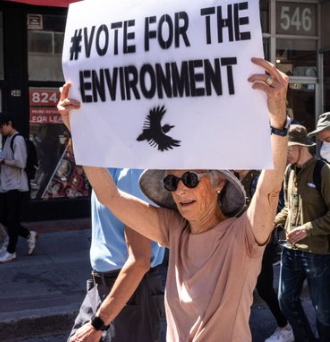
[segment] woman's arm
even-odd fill
[[[85,172],[100,202],[112,211],[115,216],[127,226],[135,230],[151,240],[156,241],[162,244],[162,234],[160,229],[160,225],[158,212],[164,209],[151,206],[145,202],[118,189],[111,176],[105,168],[93,167],[84,167]],[[80,104],[78,101],[69,99],[69,92],[71,85],[70,83],[66,83],[63,87],[60,98],[60,101],[57,107],[62,116],[64,123],[70,131],[69,115],[71,110],[80,108]]]
[[[139,233],[148,238],[161,244],[163,244],[163,235],[160,226],[159,216],[158,212],[165,209],[154,207],[143,201],[118,189],[108,171],[104,168],[84,166],[84,170],[92,186],[99,201],[105,206],[122,222],[127,226],[135,230]]]
[[[271,136],[272,153],[274,166],[273,170],[265,170],[261,173],[256,190],[247,213],[249,219],[256,239],[259,244],[263,244],[267,242],[270,234],[274,226],[274,219],[276,214],[278,199],[285,171],[287,156],[287,137],[284,137],[273,134]],[[253,88],[263,91],[267,94],[267,100],[269,112],[270,125],[277,129],[283,129],[286,123],[286,96],[288,84],[288,76],[277,69],[273,64],[261,59],[252,59],[254,63],[264,68],[270,74],[268,75],[254,75],[248,80],[253,83]],[[269,86],[266,81],[269,75],[272,77],[273,83]]]

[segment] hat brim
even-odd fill
[[[146,197],[159,206],[171,209],[177,210],[177,207],[174,201],[171,193],[164,188],[162,181],[166,174],[166,170],[153,170],[147,169],[141,175],[139,181],[140,188]],[[227,180],[226,186],[222,191],[219,197],[219,204],[223,214],[230,217],[238,215],[243,209],[245,205],[246,197],[245,191],[239,180],[228,170],[213,170],[220,173],[223,178]]]
[[[322,127],[318,128],[315,130],[307,134],[308,137],[310,138],[315,136],[319,133],[325,130],[330,128],[330,124],[328,127]]]
[[[294,146],[299,145],[297,146],[311,147],[316,146],[316,143],[313,142],[309,140],[305,140],[304,142],[298,142],[292,141],[288,141],[288,146]]]

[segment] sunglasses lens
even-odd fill
[[[177,190],[178,184],[180,180],[181,180],[186,187],[191,188],[195,188],[199,183],[199,179],[198,174],[194,172],[189,171],[185,173],[181,176],[183,177],[179,178],[173,175],[167,175],[167,176],[163,178],[163,182],[164,188],[168,191],[173,191]]]
[[[184,185],[189,188],[194,188],[198,185],[199,181],[198,176],[196,173],[192,172],[186,172],[181,178]]]
[[[168,191],[175,191],[177,188],[178,183],[180,179],[173,175],[166,175],[168,176],[164,177],[163,182],[164,188]]]

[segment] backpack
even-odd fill
[[[322,181],[321,177],[321,173],[323,166],[327,163],[319,158],[316,162],[313,173],[313,182],[316,188],[319,192],[321,195],[321,185]],[[286,177],[285,175],[286,183],[287,185],[288,183],[290,174],[292,169],[291,165],[289,165],[286,171]]]
[[[25,143],[26,145],[27,155],[27,159],[26,166],[24,170],[26,173],[29,180],[34,179],[38,168],[38,163],[39,165],[37,153],[35,146],[32,141],[26,138],[24,138]],[[10,145],[11,149],[14,153],[13,145],[14,141],[17,136],[22,136],[21,134],[17,133],[12,138]]]

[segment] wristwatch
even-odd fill
[[[277,135],[283,137],[287,136],[288,132],[291,123],[291,119],[288,115],[286,121],[284,128],[282,129],[274,128],[274,127],[270,125],[271,133],[272,134]]]
[[[94,328],[95,330],[104,331],[109,329],[110,325],[108,325],[106,326],[103,321],[100,317],[94,315],[91,320],[91,324]]]

